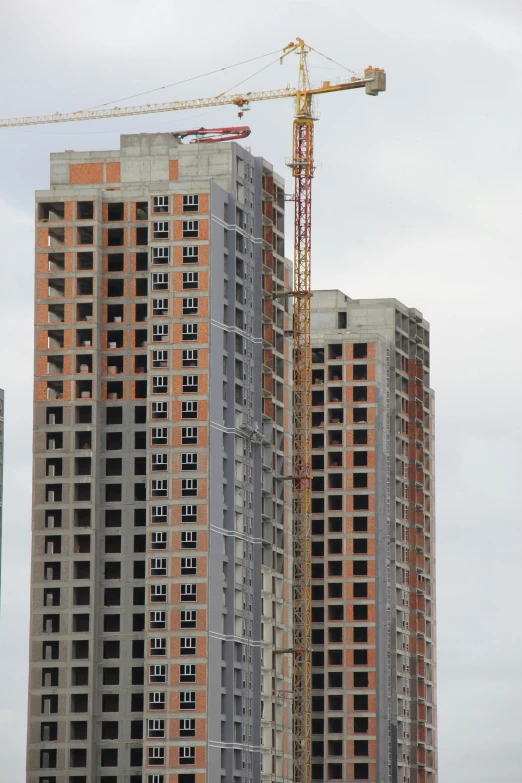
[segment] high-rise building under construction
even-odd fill
[[[284,257],[284,184],[267,162],[233,143],[187,145],[167,133],[122,136],[120,151],[52,154],[50,190],[37,192],[33,543],[28,756],[29,783],[186,783],[291,780],[291,663],[272,651],[291,647],[291,488],[284,477],[291,473],[291,328],[287,298],[273,299],[272,290],[291,287],[291,265]]]
[[[392,299],[353,300],[336,290],[314,292],[312,307],[312,775],[313,781],[372,781],[379,783],[436,783],[436,673],[434,511],[434,400],[429,379],[429,326],[420,313]]]
[[[123,136],[117,152],[64,152],[51,157],[51,189],[37,193],[33,544],[28,757],[28,783],[292,783],[292,298],[292,270],[284,255],[284,185],[268,163],[233,143],[189,145],[166,133]],[[392,300],[352,300],[337,291],[317,291],[312,298],[312,781],[436,783],[435,632],[433,480],[433,396],[429,386],[429,328],[420,313]]]

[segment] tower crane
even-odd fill
[[[365,87],[366,94],[375,96],[386,89],[386,76],[384,70],[369,66],[362,78],[352,77],[334,84],[324,80],[319,86],[313,86],[309,77],[308,54],[316,50],[298,38],[283,48],[280,62],[294,52],[299,58],[298,83],[295,87],[217,96],[134,106],[114,107],[18,118],[0,119],[0,129],[26,126],[111,118],[231,105],[238,106],[240,119],[252,102],[295,97],[292,158],[290,166],[294,180],[294,271],[293,290],[284,294],[293,296],[294,374],[293,437],[293,487],[294,509],[293,528],[294,554],[293,605],[293,648],[274,652],[293,654],[293,783],[311,783],[311,471],[311,342],[310,338],[311,290],[311,270],[312,182],[314,174],[314,96]],[[243,128],[232,128],[242,137],[248,135]]]

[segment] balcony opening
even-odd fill
[[[92,407],[89,405],[79,405],[75,407],[75,422],[80,423],[87,424],[92,423]],[[82,444],[81,448],[85,447]]]
[[[38,212],[39,220],[64,220],[65,216],[65,204],[62,202],[48,202],[38,204]]]
[[[84,659],[88,659],[89,655],[89,640],[77,640],[72,642],[72,658],[77,660]],[[73,702],[76,698],[78,701],[78,706],[82,706],[82,709],[76,709],[72,708],[71,712],[87,712],[87,708],[88,694],[73,694],[72,697]]]
[[[47,334],[48,336],[47,342],[49,349],[59,349],[64,347],[64,330],[49,330]]]
[[[65,244],[65,230],[66,229],[62,228],[53,227],[48,229],[48,246],[53,247],[63,247]]]
[[[64,304],[52,304],[48,306],[48,323],[64,323]]]
[[[124,356],[113,356],[115,355],[108,357],[107,374],[112,375],[122,374],[124,371]]]
[[[123,331],[119,330],[111,330],[107,332],[107,343],[108,349],[123,348],[124,342]]]
[[[41,724],[41,742],[52,742],[57,740],[58,734],[58,725],[56,721],[51,723],[47,722]]]
[[[123,410],[121,407],[111,406],[106,408],[106,423],[108,426],[115,425],[121,425],[123,417]]]
[[[93,277],[77,277],[77,296],[93,296]]]
[[[342,344],[328,344],[328,360],[335,360],[342,359]]]
[[[134,348],[147,348],[147,329],[135,329],[134,332]],[[166,335],[165,340],[169,339]],[[168,329],[168,325],[166,328]]]
[[[137,252],[136,255],[136,271],[148,271],[148,254],[143,252]]]
[[[94,226],[83,226],[77,228],[77,245],[93,245],[94,241]]]
[[[124,221],[124,203],[108,203],[108,221],[111,222]]]
[[[90,625],[90,614],[73,614],[73,632],[89,633]]]
[[[136,220],[140,221],[141,220],[148,220],[148,202],[136,202]]]
[[[47,373],[50,375],[63,374],[64,362],[63,356],[47,356]]]
[[[328,368],[328,382],[341,382],[343,375],[343,370],[342,365],[330,365]],[[338,391],[341,392],[341,390]]]
[[[353,445],[367,445],[368,441],[368,431],[365,429],[354,429],[353,432]]]
[[[146,303],[139,303],[135,305],[135,322],[143,322],[147,320],[147,316],[148,306]]]
[[[112,253],[107,256],[107,270],[109,273],[116,272],[124,272],[124,253]]]
[[[123,399],[123,382],[119,381],[108,381],[107,384],[107,400]]]
[[[319,406],[324,406],[324,391],[320,391],[312,390],[312,406],[316,407]]]
[[[120,633],[120,614],[108,614],[104,616],[104,623],[103,627],[104,633]]]
[[[76,307],[76,318],[77,322],[92,322],[93,318],[93,303],[79,303]]]
[[[343,475],[335,473],[328,473],[328,489],[343,489]]]
[[[366,402],[368,399],[368,386],[356,386],[352,388],[353,394],[353,402]]]
[[[104,606],[108,607],[115,606],[120,606],[121,602],[121,593],[120,588],[105,588],[104,593]]]
[[[358,516],[353,518],[353,532],[366,532],[368,528],[368,518],[365,516]]]
[[[328,424],[338,424],[343,423],[343,408],[334,409],[336,408],[328,409]]]
[[[119,562],[105,561],[105,571],[104,575],[106,580],[118,579],[118,581],[121,577],[121,563]]]
[[[119,725],[118,721],[102,721],[102,740],[117,740],[119,735],[118,733]]]
[[[368,473],[353,473],[353,485],[354,489],[368,488]]]
[[[353,582],[353,598],[368,598],[368,583],[364,582]]]
[[[71,721],[70,726],[70,734],[71,740],[86,740],[88,737],[88,725],[87,721]]]
[[[113,228],[107,230],[107,243],[109,247],[120,247],[124,245],[124,229],[117,228]]]
[[[323,364],[324,362],[324,348],[313,348],[312,351],[312,363],[315,364]]]
[[[353,359],[362,359],[367,358],[367,343],[357,343],[353,345]]]
[[[93,269],[93,251],[82,251],[77,253],[76,262],[76,267],[78,271],[88,271]]]
[[[91,513],[90,509],[74,509],[74,523],[75,527],[90,527],[91,523]]]
[[[88,374],[92,373],[92,354],[81,354],[76,356],[76,372],[79,373]]]
[[[368,733],[369,727],[369,722],[368,718],[362,717],[354,717],[354,733]]]
[[[48,253],[48,268],[50,272],[63,272],[65,269],[65,253]]]
[[[353,381],[360,381],[367,380],[368,373],[367,372],[367,364],[363,364],[359,365],[353,365]]]
[[[124,297],[124,280],[117,278],[115,279],[109,279],[107,285],[107,296],[110,298]]]
[[[354,576],[367,576],[368,572],[368,562],[365,560],[353,560],[352,563],[352,572]]]
[[[343,598],[343,584],[338,582],[328,582],[328,599],[335,598]]]
[[[105,526],[110,528],[111,527],[121,527],[122,521],[121,513],[121,509],[109,509],[105,511]]]
[[[91,487],[90,483],[78,483],[74,485],[74,490],[75,500],[84,502],[86,501],[90,501],[91,497]]]
[[[121,535],[106,535],[105,538],[105,553],[113,554],[117,553],[121,553]]]
[[[320,427],[324,427],[324,411],[323,410],[319,411],[312,411],[312,428]]]
[[[76,347],[88,347],[92,346],[92,329],[76,329]]]
[[[353,676],[354,680],[354,688],[369,688],[369,676],[368,672],[354,672]],[[357,754],[360,755],[367,755],[365,754]]]
[[[123,432],[110,432],[106,434],[106,450],[121,450],[123,443]]]
[[[48,297],[63,297],[65,294],[65,280],[61,278],[48,278]]]
[[[79,380],[75,382],[76,390],[76,398],[87,399],[92,398],[92,380]]]
[[[94,201],[77,201],[77,220],[92,220],[94,217]]]

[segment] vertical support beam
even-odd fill
[[[294,503],[294,778],[294,783],[310,783],[311,779],[311,496],[311,448],[310,437],[311,415],[311,344],[310,340],[311,278],[310,256],[311,244],[311,197],[313,170],[313,139],[314,125],[309,111],[303,116],[296,116],[293,128],[294,137],[292,170],[295,180],[294,315],[294,405],[293,409]]]

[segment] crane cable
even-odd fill
[[[146,91],[131,95],[84,109],[78,110],[76,113],[83,111],[89,111],[111,105],[115,103],[146,95],[172,87],[177,86],[224,71],[265,58],[274,54],[279,54],[280,50],[276,50],[238,63],[213,70],[202,74]]]

